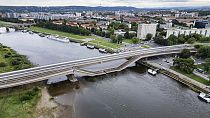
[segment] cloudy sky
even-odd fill
[[[210,0],[0,0],[0,5],[19,6],[68,6],[72,5],[81,6],[100,6],[100,4],[103,6],[132,6],[140,8],[150,7],[148,8],[155,7],[164,7],[185,6],[210,6]]]

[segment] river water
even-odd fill
[[[66,105],[74,106],[76,118],[179,118],[210,118],[210,105],[201,101],[197,98],[198,94],[172,79],[160,74],[154,77],[146,73],[146,68],[138,66],[140,67],[131,67],[121,72],[98,77],[96,82],[88,82],[82,79],[80,83],[80,89],[73,89],[72,85],[67,81],[51,86],[49,89],[50,94],[55,97],[55,101],[61,104]],[[63,43],[49,40],[46,38],[39,37],[38,35],[19,32],[15,32],[5,33],[5,29],[1,28],[0,31],[0,43],[11,47],[21,54],[27,55],[32,62],[39,65],[51,64],[54,63],[103,55],[96,50],[90,50],[75,43]],[[65,80],[64,75],[51,81],[53,82],[57,80]],[[113,62],[106,67],[116,66],[119,62]],[[96,67],[92,67],[93,70]]]

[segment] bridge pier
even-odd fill
[[[72,74],[68,74],[70,75],[66,75],[67,77],[70,81],[70,82],[74,82],[73,83],[78,81],[74,75]]]
[[[76,88],[74,89],[79,89],[80,87],[79,82],[73,74],[68,74],[70,75],[66,75],[70,82],[72,82],[74,87]]]

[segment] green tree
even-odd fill
[[[118,44],[122,43],[123,39],[123,36],[122,35],[118,35],[117,38],[117,42]]]
[[[130,37],[129,32],[126,32],[124,36],[125,39],[130,39]]]
[[[153,35],[150,33],[149,32],[146,36],[146,40],[148,41],[152,39]]]
[[[111,35],[110,37],[111,39],[112,44],[113,43],[117,43],[117,40],[115,35]]]
[[[167,40],[168,40],[168,45],[174,45],[178,44],[178,37],[174,35],[170,35]]]
[[[194,60],[190,58],[185,58],[187,59],[183,58],[175,58],[174,61],[174,66],[180,70],[185,72],[189,74],[191,74],[194,70],[195,66],[194,65]]]
[[[204,68],[204,69],[207,73],[210,69],[210,58],[206,58],[208,59],[205,59],[205,63],[203,64]]]
[[[179,55],[180,58],[188,58],[192,55],[191,54],[190,50],[186,49],[183,49],[181,53]]]
[[[204,58],[202,59],[209,58],[210,58],[210,46],[201,46],[198,50],[196,56],[199,58]]]
[[[168,40],[163,38],[163,36],[159,35],[155,37],[154,38],[154,42],[160,45],[162,45],[167,46],[168,44]]]
[[[196,42],[196,39],[193,37],[192,37],[188,39],[187,42],[188,44],[192,44]]]
[[[133,37],[132,40],[133,44],[138,44],[140,41],[141,40],[136,37]]]
[[[137,31],[138,27],[138,24],[136,22],[132,22],[131,25],[131,30],[136,31]]]
[[[0,62],[0,67],[6,67],[7,65],[8,64],[4,62]]]

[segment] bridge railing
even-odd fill
[[[114,54],[103,56],[91,58],[78,60],[76,61],[72,61],[61,63],[55,64],[44,66],[38,67],[27,69],[16,71],[0,74],[0,78],[5,78],[20,75],[20,76],[26,74],[32,73],[36,73],[40,71],[45,72],[55,69],[56,70],[61,68],[79,66],[83,66],[89,64],[97,63],[101,61],[106,61],[119,59],[124,58],[141,54],[147,51],[147,53],[161,51],[168,51],[170,49],[171,51],[176,50],[181,50],[187,48],[191,48],[189,49],[193,48],[188,45],[179,45],[177,46],[170,46],[155,48],[144,49],[133,51],[126,52],[115,54]]]

